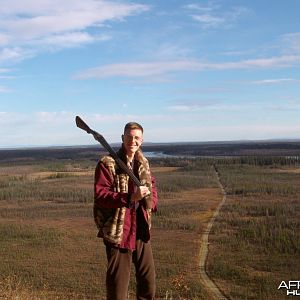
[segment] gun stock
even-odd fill
[[[110,154],[115,160],[118,165],[124,172],[128,174],[128,175],[138,187],[142,185],[138,178],[135,176],[131,169],[129,169],[125,163],[119,158],[117,154],[111,147],[102,135],[97,132],[93,130],[78,116],[77,115],[75,119],[77,127],[85,131],[89,134],[92,134],[95,140],[97,140]]]
[[[88,133],[92,133],[92,131],[88,125],[78,116],[77,115],[75,119],[77,127],[87,132]]]

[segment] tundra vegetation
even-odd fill
[[[152,243],[157,271],[157,296],[161,299],[208,299],[206,288],[200,285],[198,264],[201,235],[223,196],[219,188],[215,171],[216,167],[227,193],[227,201],[213,227],[209,245],[208,273],[225,294],[235,299],[283,299],[285,291],[276,289],[282,280],[297,280],[300,273],[298,264],[300,251],[299,226],[299,191],[300,167],[296,158],[245,157],[241,158],[164,158],[151,160],[153,172],[157,179],[160,203],[158,212],[153,216]],[[106,258],[102,241],[96,238],[96,230],[92,217],[93,195],[93,178],[96,161],[85,158],[69,159],[31,158],[14,160],[10,159],[0,162],[0,299],[105,299],[105,280]],[[134,300],[134,285],[132,279],[129,293]]]
[[[216,161],[216,166],[227,194],[227,199],[213,227],[210,237],[211,244],[209,253],[208,268],[209,274],[223,291],[233,299],[288,299],[287,289],[277,289],[282,281],[299,280],[300,268],[299,264],[300,258],[300,169],[298,157],[248,157]]]

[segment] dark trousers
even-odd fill
[[[128,287],[130,279],[131,263],[132,261],[134,263],[136,272],[136,281],[137,285],[136,292],[136,296],[138,300],[150,300],[155,298],[155,270],[151,246],[150,242],[146,243],[140,240],[137,240],[136,245],[136,249],[134,252],[124,249],[120,249],[108,246],[106,246],[106,251],[108,263],[106,278],[107,300],[126,300],[128,293]]]

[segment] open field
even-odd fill
[[[102,241],[96,238],[96,231],[92,215],[94,161],[47,160],[25,161],[16,163],[2,162],[0,170],[0,253],[1,258],[0,271],[0,299],[105,299],[104,285],[105,279],[106,260]],[[178,166],[183,162],[176,162],[174,166],[158,165],[153,167],[153,172],[157,178],[160,198],[159,212],[153,217],[153,238],[152,242],[155,255],[158,282],[157,291],[158,298],[179,299],[177,298],[194,299],[205,298],[206,292],[199,284],[199,275],[197,266],[200,236],[202,231],[222,197],[218,188],[210,164],[204,164],[192,170]],[[131,284],[130,295],[134,296],[134,285]]]
[[[199,253],[201,236],[216,208],[223,198],[215,176],[213,164],[217,169],[227,193],[227,199],[212,229],[209,249],[208,272],[224,293],[232,299],[284,299],[285,290],[276,289],[282,280],[299,280],[300,269],[297,263],[300,259],[299,218],[300,204],[299,191],[300,167],[296,159],[252,157],[248,158],[152,159],[153,172],[157,179],[160,199],[159,210],[153,218],[152,242],[157,271],[157,294],[159,299],[208,299],[208,293],[199,281]],[[106,263],[104,249],[101,240],[97,239],[92,214],[93,190],[93,176],[96,160],[86,158],[70,159],[62,158],[41,158],[5,160],[0,163],[0,299],[105,299],[104,287]],[[130,297],[134,299],[134,284],[130,285]]]
[[[299,165],[259,165],[244,161],[246,162],[231,164],[216,163],[223,184],[227,192],[227,200],[214,226],[210,237],[211,245],[209,254],[208,269],[210,275],[224,292],[233,299],[283,299],[292,297],[286,295],[286,289],[277,289],[282,281],[300,280],[300,236],[299,232],[300,226],[300,182]]]

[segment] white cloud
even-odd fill
[[[266,84],[278,84],[285,83],[296,82],[300,81],[295,79],[289,78],[278,78],[276,79],[266,79],[254,81],[251,82],[251,84],[265,85]]]
[[[300,125],[290,124],[283,125],[261,123],[251,124],[228,125],[224,122],[223,124],[208,124],[198,122],[198,126],[186,125],[182,120],[182,124],[174,130],[174,124],[153,129],[151,132],[152,136],[151,141],[162,142],[166,142],[166,136],[169,141],[177,142],[188,141],[222,141],[245,140],[261,140],[268,139],[291,138],[299,139]]]
[[[250,122],[246,120],[242,123],[230,124],[226,120],[210,120],[210,118],[200,118],[196,114],[192,116],[183,112],[176,114],[139,115],[117,114],[108,114],[104,115],[87,113],[83,113],[81,116],[86,123],[93,129],[104,135],[104,136],[109,143],[122,141],[120,139],[124,125],[129,121],[136,121],[142,124],[145,130],[145,141],[150,142],[193,141],[231,140],[244,139],[294,138],[299,138],[300,126],[292,122],[287,122],[278,124],[278,121],[260,122]],[[0,148],[6,147],[27,146],[74,145],[94,145],[98,144],[93,137],[76,127],[75,122],[75,113],[66,111],[56,112],[45,112],[20,113],[12,112],[0,112],[0,123],[1,133]]]
[[[74,117],[71,113],[65,112],[38,112],[28,113],[6,112],[0,112],[0,116],[1,138],[0,147],[12,147],[17,146],[38,145],[42,146],[47,145],[52,145],[69,144],[69,140],[73,138],[75,126]],[[75,143],[75,138],[71,141]]]
[[[204,28],[214,28],[219,27],[226,22],[226,19],[222,18],[223,17],[218,17],[207,14],[204,14],[200,15],[193,15],[192,18],[197,21],[201,23]]]
[[[173,90],[172,93],[172,94],[177,96],[180,95],[185,95],[183,96],[190,95],[194,95],[213,94],[220,94],[224,95],[225,93],[232,92],[232,88],[214,85],[213,87],[208,86],[199,88],[178,88]]]
[[[5,47],[0,54],[0,62],[17,61],[28,57],[28,53],[34,55],[38,53],[40,49],[35,47],[42,46],[43,51],[49,46],[52,51],[54,43],[57,43],[56,48],[69,47],[96,41],[108,39],[105,33],[99,33],[91,34],[88,29],[102,27],[109,21],[121,21],[132,15],[142,13],[150,8],[145,5],[97,0],[66,0],[62,1],[58,0],[39,0],[38,2],[31,0],[2,0],[0,8],[0,45]]]
[[[155,62],[133,63],[124,63],[108,65],[94,68],[83,71],[75,75],[76,79],[104,78],[117,76],[124,77],[141,77],[156,76],[158,75],[176,71],[184,71],[191,70],[195,69],[195,62],[191,60],[180,60],[178,61]]]
[[[0,6],[8,9],[0,9],[0,15],[2,16],[1,27],[6,31],[24,39],[33,39],[50,34],[54,34],[72,31],[84,30],[91,26],[101,26],[104,22],[114,20],[120,20],[131,15],[147,10],[148,6],[136,4],[124,4],[115,2],[90,0],[80,1],[82,0],[67,0],[63,1],[57,0],[39,0],[39,2],[26,0],[21,3],[17,0],[7,0]]]
[[[210,67],[216,69],[220,70],[225,69],[239,69],[268,68],[278,68],[289,67],[300,63],[300,55],[284,55],[282,56],[275,56],[268,58],[259,58],[255,59],[243,60],[235,62],[217,63],[210,64]]]
[[[15,77],[8,75],[6,75],[6,74],[11,72],[12,70],[11,69],[1,68],[0,69],[0,79],[12,79]],[[0,93],[6,93],[11,92],[11,90],[5,86],[1,85],[0,86]],[[0,60],[1,62],[1,57]]]
[[[0,79],[14,79],[15,77],[15,76],[1,75],[0,74]]]
[[[180,57],[188,57],[192,54],[192,50],[183,45],[181,41],[177,40],[176,43],[169,43],[167,42],[160,44],[158,48],[156,49],[152,55],[152,57],[157,57],[159,60],[176,58],[177,59]]]
[[[0,147],[31,146],[37,145],[41,146],[58,145],[88,145],[97,143],[92,137],[76,127],[75,120],[76,113],[65,111],[52,112],[42,111],[40,112],[23,113],[11,112],[0,112],[0,132],[1,138],[0,143]],[[112,114],[101,114],[83,113],[80,117],[93,129],[104,135],[108,142],[121,142],[120,138],[125,124],[130,121],[136,121],[142,124],[146,124],[145,128],[154,122],[164,122],[165,116],[157,114],[158,115]]]
[[[5,93],[10,92],[10,88],[9,90],[8,88],[4,86],[0,86],[0,93]],[[1,75],[0,78],[1,80]]]
[[[11,72],[11,69],[4,68],[0,68],[0,75],[2,73],[6,73]]]
[[[281,125],[275,124],[255,123],[257,124],[250,125],[244,124],[246,125],[232,126],[226,126],[222,129],[220,128],[221,132],[225,133],[224,138],[228,139],[229,132],[231,135],[232,139],[250,139],[254,140],[261,139],[267,139],[290,138],[299,138],[300,127],[299,125],[291,124]]]
[[[177,72],[196,71],[198,72],[208,70],[215,70],[254,69],[259,69],[282,68],[298,65],[300,62],[300,55],[286,55],[284,56],[280,56],[268,58],[262,58],[220,63],[206,62],[201,62],[195,59],[185,60],[164,61],[148,62],[122,63],[102,66],[85,70],[75,74],[74,79],[88,79],[95,78],[99,79],[113,77],[148,77]]]
[[[185,9],[196,11],[203,11],[207,12],[208,11],[212,11],[217,9],[221,6],[213,2],[209,2],[207,5],[196,3],[189,4],[184,6]]]
[[[0,46],[4,46],[8,44],[9,43],[9,39],[10,39],[8,35],[6,34],[0,33]]]
[[[300,32],[293,32],[295,33],[290,33],[282,35],[281,38],[281,44],[284,45],[284,51],[287,53],[292,54],[290,53],[299,54],[300,52]]]
[[[30,51],[19,47],[10,47],[12,48],[7,47],[1,50],[0,48],[0,64],[3,63],[10,61],[11,61],[17,62],[22,60],[30,57],[34,54]]]
[[[87,114],[87,119],[88,119],[92,122],[97,123],[101,122],[108,123],[121,122],[122,126],[123,125],[127,122],[135,120],[138,122],[142,122],[154,120],[162,120],[166,117],[165,116],[161,114],[153,114],[149,115],[149,114],[145,115],[135,114],[123,114],[120,113],[116,114]]]
[[[177,105],[172,105],[168,107],[168,110],[178,112],[183,112],[198,111],[202,108],[201,107],[200,105],[191,105],[193,106],[189,105],[181,104],[175,104]]]
[[[208,29],[212,28],[214,29],[219,28],[223,28],[221,29],[232,27],[237,20],[246,15],[251,11],[248,8],[239,6],[237,7],[233,7],[228,10],[224,10],[222,6],[214,2],[210,2],[206,5],[190,4],[183,7],[188,10],[192,19],[199,23],[203,29]]]
[[[110,39],[109,35],[95,36],[90,34],[86,32],[72,32],[68,33],[48,36],[44,38],[38,40],[31,44],[34,44],[49,49],[58,50],[64,48],[71,48],[80,46],[98,41],[104,41]]]
[[[182,113],[193,112],[214,111],[235,111],[248,110],[249,108],[253,108],[253,105],[249,104],[241,104],[237,105],[235,104],[231,104],[212,102],[213,103],[206,102],[208,103],[184,103],[171,105],[167,107],[168,110],[174,112]]]
[[[291,112],[300,111],[300,103],[287,103],[285,104],[271,105],[267,108],[270,110],[282,112],[280,111],[289,111]]]

